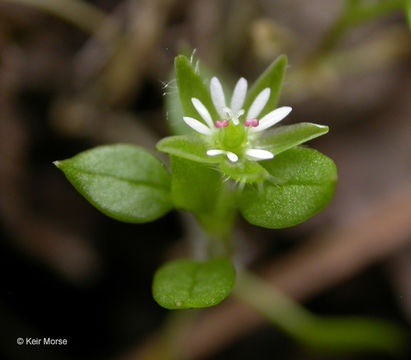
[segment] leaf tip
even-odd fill
[[[189,61],[187,57],[183,55],[178,55],[175,57],[174,64],[177,68],[178,65],[185,65],[190,62]]]
[[[161,152],[165,152],[164,149],[165,149],[164,144],[166,141],[164,140],[168,138],[164,138],[162,139],[161,140],[157,142],[156,147],[157,151]]]
[[[288,58],[287,55],[283,54],[282,54],[278,56],[276,60],[276,61],[280,63],[284,63],[285,66],[288,62]]]
[[[315,124],[313,125],[316,126],[318,128],[323,130],[323,133],[328,133],[329,131],[329,127],[325,125]]]
[[[62,161],[53,161],[52,163],[58,168],[60,169],[62,165]]]

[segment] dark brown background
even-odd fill
[[[184,230],[193,220],[174,211],[155,223],[140,225],[122,224],[101,215],[78,194],[51,163],[96,145],[121,141],[138,144],[153,150],[156,140],[168,134],[162,93],[175,90],[172,83],[166,88],[174,57],[181,49],[196,48],[201,61],[233,81],[241,75],[253,80],[278,55],[286,52],[290,61],[281,103],[295,108],[286,123],[310,121],[330,126],[330,134],[310,144],[335,160],[339,170],[339,182],[334,200],[322,214],[292,229],[273,231],[255,228],[239,220],[238,262],[247,264],[319,315],[363,315],[393,320],[408,328],[411,315],[411,126],[410,37],[403,14],[399,10],[346,32],[337,43],[323,41],[341,10],[343,1],[150,0],[132,1],[98,0],[89,2],[105,13],[75,11],[71,18],[81,26],[70,23],[69,8],[57,17],[37,8],[0,1],[0,341],[2,359],[160,359],[159,334],[167,313],[153,302],[150,289],[153,272],[164,260],[185,254]],[[187,357],[213,359],[392,359],[382,355],[323,355],[308,353],[232,299],[204,313],[191,330],[174,341]],[[29,347],[16,345],[16,337],[67,337],[68,347]]]

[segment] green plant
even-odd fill
[[[175,61],[176,78],[185,122],[191,131],[187,134],[164,138],[157,145],[158,150],[170,155],[171,175],[159,159],[139,147],[121,144],[107,145],[83,152],[70,159],[55,162],[75,188],[93,205],[105,214],[120,221],[139,223],[156,220],[174,207],[192,212],[210,236],[209,262],[179,261],[166,265],[157,272],[153,284],[153,294],[156,301],[165,308],[176,309],[212,306],[223,300],[230,292],[234,284],[234,271],[229,259],[232,229],[237,210],[252,224],[273,229],[293,226],[306,220],[321,211],[331,199],[337,178],[336,168],[332,160],[314,150],[298,145],[328,132],[329,127],[308,123],[271,128],[291,112],[290,106],[275,109],[282,84],[286,65],[286,58],[282,56],[272,63],[247,93],[247,81],[242,77],[235,87],[230,106],[227,106],[222,86],[216,76],[211,79],[209,92],[200,75],[185,56],[178,56]]]
[[[156,220],[174,208],[191,212],[208,236],[206,260],[182,259],[171,261],[157,270],[153,282],[153,297],[159,305],[172,310],[210,307],[218,304],[230,294],[234,286],[236,274],[231,259],[235,247],[233,235],[235,220],[239,212],[251,224],[272,229],[287,228],[303,222],[320,212],[332,199],[337,179],[337,170],[333,161],[317,151],[301,145],[328,132],[328,126],[306,123],[273,127],[291,112],[291,107],[276,107],[283,81],[287,60],[283,55],[274,61],[247,92],[247,81],[242,77],[234,88],[230,106],[226,104],[225,93],[219,80],[214,76],[209,82],[210,92],[207,88],[207,81],[187,57],[176,56],[175,66],[178,94],[171,94],[167,103],[174,107],[181,123],[177,126],[169,119],[170,127],[180,134],[162,139],[157,145],[158,150],[170,155],[170,173],[160,160],[145,150],[136,146],[119,144],[101,146],[81,153],[70,159],[55,162],[75,188],[93,205],[105,214],[117,220],[132,223],[142,223]],[[254,276],[243,271],[239,276],[235,294],[297,340],[316,349],[397,351],[404,344],[403,332],[393,325],[377,321],[358,319],[320,319]]]

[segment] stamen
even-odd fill
[[[215,126],[218,128],[223,128],[228,126],[228,120],[224,119],[225,120],[218,121],[218,119],[215,123]]]
[[[248,127],[252,126],[253,127],[257,127],[259,124],[259,120],[254,118],[252,119],[246,119],[244,123],[245,126]]]

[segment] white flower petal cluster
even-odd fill
[[[185,123],[197,132],[209,138],[209,143],[217,143],[213,140],[219,132],[230,126],[239,127],[244,127],[245,140],[243,141],[245,148],[243,152],[249,159],[254,161],[271,159],[275,156],[269,151],[252,147],[253,140],[256,134],[271,127],[281,121],[291,112],[292,108],[287,106],[281,107],[274,110],[259,119],[258,118],[270,98],[271,92],[270,88],[263,89],[257,96],[249,108],[249,109],[242,122],[240,119],[245,113],[243,107],[247,92],[248,84],[246,79],[240,78],[236,84],[231,100],[230,107],[227,107],[225,97],[221,83],[217,77],[212,77],[210,84],[210,93],[213,104],[220,118],[213,120],[209,112],[202,102],[196,98],[191,99],[193,106],[204,121],[202,122],[191,117],[183,117]],[[234,163],[238,162],[242,154],[236,153],[235,150],[227,148],[210,148],[207,152],[207,156],[216,156],[225,154],[229,161]]]

